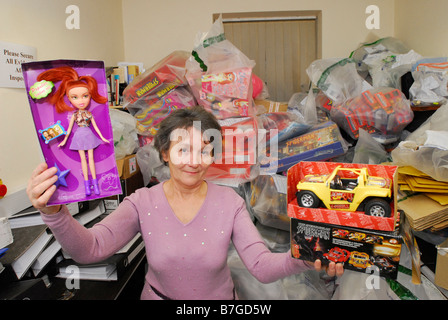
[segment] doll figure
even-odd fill
[[[102,142],[109,143],[103,136],[98,127],[91,112],[87,110],[90,104],[91,99],[100,104],[105,103],[109,100],[99,94],[96,80],[90,76],[83,76],[79,77],[76,71],[70,67],[60,67],[45,71],[38,76],[37,81],[45,80],[53,82],[61,82],[60,86],[50,98],[50,103],[54,105],[57,112],[61,113],[75,110],[72,114],[67,132],[64,139],[57,147],[61,147],[65,145],[75,123],[77,124],[77,128],[74,132],[70,146],[70,150],[75,150],[79,152],[85,187],[85,192],[87,196],[91,195],[90,187],[92,182],[95,194],[100,194],[95,168],[94,149],[99,146]],[[64,100],[65,95],[72,106],[67,105]],[[88,172],[90,168],[92,180],[90,181]],[[91,127],[93,128],[100,138],[95,135]],[[88,157],[88,163],[87,161],[86,153]]]

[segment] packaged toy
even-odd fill
[[[397,167],[389,165],[375,165],[329,162],[309,162],[303,161],[290,168],[288,172],[287,190],[288,212],[289,217],[305,220],[375,230],[394,231],[398,220],[397,205]]]
[[[354,139],[358,139],[359,135],[359,127],[370,133],[374,139],[381,143],[388,143],[396,141],[399,137],[402,131],[413,119],[413,113],[410,107],[410,103],[403,94],[399,90],[391,88],[375,88],[377,89],[364,91],[362,94],[354,98],[350,99],[339,105],[333,105],[330,111],[330,117],[335,122]]]
[[[24,63],[22,67],[31,110],[39,141],[45,160],[49,167],[57,166],[59,179],[56,184],[58,188],[48,203],[52,205],[102,198],[122,193],[115,160],[113,140],[113,134],[107,101],[107,84],[105,74],[104,63],[100,61],[56,60]]]
[[[313,262],[317,259],[320,259],[322,263],[326,265],[331,262],[340,263],[344,264],[344,269],[386,277],[384,278],[396,279],[400,260],[401,248],[403,241],[402,237],[398,231],[392,232],[366,230],[350,227],[343,227],[335,225],[301,220],[293,218],[291,221],[291,254],[295,258]]]
[[[255,116],[255,106],[253,100],[253,85],[256,85],[257,94],[260,90],[260,82],[258,78],[253,79],[252,70],[255,63],[247,57],[229,41],[225,37],[224,31],[221,17],[213,25],[210,31],[200,36],[194,47],[193,53],[186,63],[186,77],[196,99],[199,104],[212,113],[219,119],[224,119],[232,117]]]
[[[266,164],[261,156],[261,169],[271,172],[275,168],[276,172],[286,171],[292,166],[301,161],[320,161],[327,160],[345,154],[347,149],[337,125],[333,121],[328,121],[315,126],[303,133],[285,140],[280,141],[277,146],[277,154],[271,151],[271,146],[268,145],[266,152],[269,153],[270,162]]]
[[[123,106],[134,116],[137,122],[137,130],[140,135],[153,137],[157,131],[159,123],[169,115],[175,109],[188,107],[196,105],[196,101],[189,89],[186,82],[185,75],[185,63],[190,54],[183,51],[174,51],[142,74],[136,77],[132,83],[123,91],[124,101]]]

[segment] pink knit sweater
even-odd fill
[[[291,258],[290,253],[272,253],[268,250],[250,218],[243,199],[231,189],[208,182],[208,189],[206,199],[195,217],[185,225],[176,217],[169,204],[163,190],[162,183],[150,188],[143,188],[126,198],[114,212],[90,229],[86,229],[73,219],[65,206],[60,212],[54,215],[42,214],[44,221],[50,228],[64,249],[76,260],[81,263],[88,263],[102,260],[113,254],[127,243],[137,232],[141,232],[144,240],[148,267],[141,299],[161,299],[152,288],[172,299],[232,299],[234,287],[227,261],[228,247],[232,241],[241,259],[250,272],[260,281],[264,283],[272,282],[289,275],[301,272],[310,268],[303,261]]]

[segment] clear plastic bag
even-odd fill
[[[414,82],[409,90],[410,98],[415,105],[423,104],[442,103],[446,103],[448,96],[448,91],[447,87],[448,83],[448,63],[447,58],[430,58],[428,59],[422,59],[415,64],[412,69],[412,75],[414,79]]]
[[[274,174],[275,175],[260,175],[250,183],[250,199],[248,199],[254,215],[261,224],[270,227],[276,228],[282,230],[289,231],[290,225],[290,220],[287,214],[286,187],[286,176]]]
[[[114,109],[109,109],[109,113],[110,115],[113,132],[115,158],[120,159],[128,155],[133,154],[138,147],[138,141],[136,129],[136,120],[129,113],[122,111]]]
[[[348,100],[340,105],[333,105],[330,111],[330,117],[335,122],[354,139],[358,139],[359,135],[359,128],[366,130],[373,138],[381,143],[386,144],[396,141],[399,137],[402,131],[413,119],[413,112],[407,99],[399,90],[392,88],[374,88],[376,89],[365,91],[354,98]]]
[[[429,118],[417,129],[408,136],[405,140],[400,142],[396,148],[391,153],[394,165],[405,166],[412,166],[429,175],[436,180],[448,182],[448,139],[446,138],[448,135],[447,127],[448,117],[448,104],[444,104]]]
[[[215,21],[208,33],[202,33],[197,37],[192,55],[186,63],[186,77],[196,99],[199,104],[212,113],[219,119],[223,119],[232,117],[253,116],[257,113],[252,97],[253,91],[252,72],[255,62],[247,57],[235,46],[225,38],[221,17]]]
[[[329,59],[317,60],[310,64],[306,71],[311,81],[315,85],[336,105],[340,104],[347,100],[360,95],[364,91],[372,87],[358,74],[354,60],[350,59],[341,59],[333,58]]]

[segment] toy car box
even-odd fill
[[[376,165],[329,162],[300,162],[289,169],[287,173],[287,211],[289,217],[298,219],[373,230],[395,231],[399,215],[397,211],[397,167],[388,165]],[[299,205],[297,184],[304,181],[319,188],[314,190],[322,204],[318,207],[306,207],[305,204]],[[376,203],[385,202],[389,205],[389,216],[382,216],[374,214],[367,214],[363,211],[357,210],[367,209],[367,200],[376,200]],[[347,176],[342,176],[342,180],[347,180],[352,185],[345,188],[336,190],[328,180],[338,168],[348,169],[340,173]],[[382,183],[386,183],[383,188],[388,188],[390,193],[387,199],[382,200],[377,186]],[[361,206],[353,207],[353,202],[357,202],[359,194],[365,195],[364,200],[360,201]],[[356,177],[362,171],[369,177]]]
[[[342,137],[338,127],[333,121],[327,121],[326,123],[320,124],[313,128],[308,132],[299,136],[278,143],[277,172],[282,172],[287,170],[292,166],[301,161],[321,161],[330,159],[342,155],[347,151],[343,143]],[[266,164],[262,163],[261,169],[271,168],[273,167],[272,163]],[[271,153],[271,161],[276,161],[276,160]]]
[[[398,267],[400,259],[401,247],[403,242],[398,230],[393,232],[375,231],[349,227],[343,227],[335,225],[302,220],[291,218],[291,255],[295,258],[313,262],[317,259],[321,260],[324,265],[330,262],[343,263],[345,269],[381,276],[393,279],[397,279]]]

